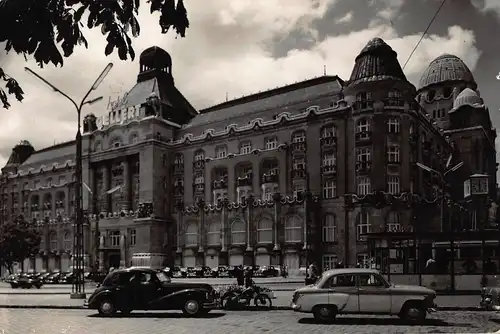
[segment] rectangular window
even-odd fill
[[[120,231],[111,231],[110,230],[109,235],[110,246],[119,246],[120,244]]]
[[[388,148],[387,154],[388,162],[391,163],[399,163],[400,159],[400,155],[399,146],[395,145],[390,145]]]
[[[278,141],[276,137],[271,137],[273,138],[266,138],[265,143],[265,149],[268,150],[276,149],[278,146]]]
[[[336,185],[336,181],[334,180],[329,180],[325,182],[323,186],[323,198],[328,199],[337,197],[336,189],[337,191]]]
[[[366,195],[370,193],[371,191],[371,185],[370,178],[366,176],[359,176],[357,179],[357,191],[358,195]]]
[[[304,157],[298,157],[300,158],[295,158],[293,161],[293,169],[296,170],[305,170],[306,165]]]
[[[136,244],[136,230],[134,229],[130,229],[129,232],[129,246],[135,246]]]
[[[399,194],[400,192],[400,179],[398,175],[388,175],[388,192],[391,194]]]
[[[357,149],[356,153],[357,157],[357,162],[370,162],[371,160],[371,149],[366,147],[365,148],[361,148]]]
[[[323,255],[323,271],[335,268],[338,262],[338,260],[337,255],[333,254],[327,254]]]
[[[242,142],[240,146],[240,154],[250,154],[252,150],[252,146],[251,142]]]
[[[216,158],[221,159],[226,157],[227,155],[227,148],[225,146],[221,146],[216,148]]]
[[[296,198],[301,198],[302,194],[303,196],[304,189],[304,185],[302,184],[294,184],[293,189],[293,197]]]
[[[399,133],[400,131],[400,124],[398,119],[392,118],[388,120],[388,132],[391,133]]]
[[[334,152],[327,152],[323,154],[323,158],[322,161],[323,166],[335,166],[336,164],[336,153]]]

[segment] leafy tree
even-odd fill
[[[51,63],[57,66],[63,66],[63,57],[70,57],[76,46],[88,47],[88,43],[81,28],[85,26],[89,29],[100,28],[102,34],[106,36],[107,44],[104,51],[106,56],[117,52],[121,60],[134,59],[135,55],[131,37],[137,37],[140,33],[140,26],[137,17],[141,0],[0,0],[0,43],[5,42],[5,51],[13,51],[26,57],[31,54],[41,67],[45,64]],[[148,0],[151,13],[160,12],[159,24],[162,33],[167,33],[172,27],[178,36],[185,37],[186,30],[189,26],[186,9],[182,0]],[[0,80],[5,81],[5,90],[0,87],[0,100],[5,108],[9,108],[8,94],[13,94],[18,101],[22,101],[24,93],[16,80],[8,75],[0,67]]]
[[[19,216],[15,221],[4,221],[0,226],[0,266],[6,267],[12,274],[13,263],[20,262],[27,258],[34,256],[38,252],[41,239],[40,235],[34,230],[30,226],[26,221],[23,216]]]

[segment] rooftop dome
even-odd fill
[[[462,106],[467,105],[475,107],[483,105],[483,101],[475,91],[469,88],[466,88],[460,93],[454,101],[453,105],[453,109],[457,109]]]
[[[26,140],[22,140],[21,142],[14,147],[10,156],[7,162],[6,167],[21,164],[34,152],[34,149],[30,142]]]
[[[477,86],[470,70],[464,62],[459,57],[448,54],[443,54],[432,61],[423,73],[419,82],[419,90],[435,84],[440,84],[449,81],[463,81],[467,83],[472,83],[474,90]]]
[[[407,80],[397,59],[397,53],[387,44],[380,38],[374,38],[367,43],[367,44],[356,58],[354,67],[350,76],[349,85],[352,85],[364,82],[371,82],[385,80]]]

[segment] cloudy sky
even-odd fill
[[[398,52],[400,63],[404,63],[440,4],[441,0],[214,0],[204,2],[197,0],[185,0],[191,24],[185,39],[176,39],[173,33],[162,36],[155,16],[150,15],[145,5],[140,12],[141,35],[135,42],[136,54],[153,45],[157,45],[172,53],[175,84],[197,109],[223,102],[227,93],[230,99],[322,75],[325,65],[328,73],[348,80],[356,56],[369,39],[377,36],[382,38]],[[138,60],[123,62],[112,56],[104,57],[105,40],[99,31],[90,31],[86,34],[90,44],[89,49],[78,49],[62,68],[47,67],[39,70],[33,61],[25,62],[23,57],[0,51],[0,64],[8,74],[18,79],[27,95],[23,103],[12,102],[12,109],[0,111],[0,165],[3,166],[13,146],[22,139],[28,139],[37,149],[74,138],[77,114],[69,103],[23,71],[23,66],[29,66],[75,99],[80,99],[109,60],[116,64],[96,94],[106,96],[104,101],[84,110],[101,115],[105,113],[109,95],[115,99],[133,86],[138,72]],[[420,74],[432,59],[445,52],[460,56],[473,72],[492,115],[495,126],[500,128],[500,100],[497,93],[500,83],[496,78],[500,70],[500,38],[494,36],[500,31],[500,0],[448,0],[423,41],[405,68],[408,79],[417,85]]]

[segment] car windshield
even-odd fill
[[[323,273],[322,275],[318,276],[314,282],[313,285],[318,285],[319,283],[320,282],[321,282],[324,275]]]
[[[163,272],[157,272],[157,277],[160,282],[165,283],[163,282],[169,283],[171,282],[170,278]]]

